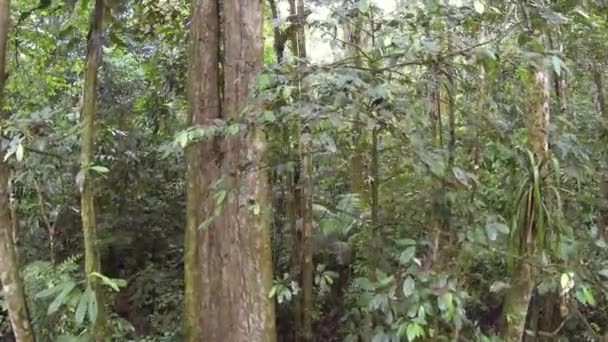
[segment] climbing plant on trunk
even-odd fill
[[[513,236],[516,241],[518,259],[514,262],[511,287],[508,291],[505,300],[503,318],[503,334],[506,341],[520,341],[524,335],[528,310],[535,285],[538,272],[536,268],[536,258],[540,249],[544,247],[547,229],[546,207],[543,193],[547,171],[547,164],[549,156],[548,139],[550,112],[550,76],[542,62],[534,61],[529,71],[526,126],[531,149],[529,156],[530,177],[529,184],[522,197],[521,206],[515,215],[516,225]]]

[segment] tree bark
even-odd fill
[[[2,291],[5,299],[14,336],[17,342],[27,342],[34,341],[34,335],[29,321],[24,291],[19,268],[17,255],[12,232],[12,225],[9,184],[11,171],[8,164],[0,157],[0,278],[2,285]],[[10,24],[10,0],[0,0],[0,112],[2,108],[6,76],[6,54],[8,35]]]
[[[353,153],[350,160],[351,180],[350,186],[351,192],[358,195],[362,201],[365,199],[364,168],[364,164],[363,157],[365,149],[365,139],[363,131],[363,126],[361,122],[361,116],[358,112],[354,114],[353,135]],[[362,68],[363,64],[360,51],[361,46],[362,24],[362,18],[358,15],[353,19],[354,23],[349,25],[353,27],[349,30],[347,40],[349,43],[349,52],[352,56],[356,68]]]
[[[284,32],[282,32],[280,27],[273,22],[273,29],[274,39],[273,46],[278,64],[282,63],[284,56],[285,48],[285,44],[286,40]],[[273,21],[278,20],[279,14],[277,5],[276,0],[267,0],[271,10],[271,14]]]
[[[188,203],[186,249],[186,321],[185,325],[186,341],[276,341],[274,307],[268,297],[272,284],[272,266],[269,231],[270,204],[267,169],[265,163],[266,144],[263,130],[258,127],[250,127],[248,131],[213,142],[196,143],[188,148]],[[216,0],[197,0],[193,2],[192,43],[192,57],[190,71],[189,97],[192,123],[205,124],[217,117],[227,120],[238,120],[248,100],[249,88],[263,63],[262,17],[262,1],[225,0],[220,3]],[[224,51],[223,80],[219,72],[219,50],[222,42]]]
[[[312,211],[313,203],[313,168],[312,139],[299,144],[302,163],[301,168],[302,186],[302,244],[301,248],[302,276],[302,339],[305,341],[313,341],[313,333],[312,324],[314,311],[313,298],[314,275],[313,252],[313,243],[312,239],[313,229],[313,215]],[[301,61],[307,58],[305,31],[305,21],[304,0],[290,0],[290,12],[291,16],[294,20],[292,34],[292,50]],[[310,134],[310,128],[308,123],[304,123],[303,136]]]
[[[198,341],[204,336],[209,340],[220,340],[219,331],[202,331],[208,316],[219,314],[219,304],[213,301],[208,289],[219,289],[222,285],[222,275],[219,273],[206,277],[214,271],[214,267],[222,267],[222,250],[211,246],[218,238],[219,223],[213,199],[213,183],[219,180],[222,158],[218,139],[214,138],[192,144],[186,149],[187,167],[187,221],[185,237],[185,341]],[[191,59],[189,69],[188,95],[190,108],[190,124],[195,127],[207,125],[221,118],[219,69],[220,40],[219,7],[216,0],[195,0],[192,5],[191,42]],[[223,209],[218,205],[218,211]]]
[[[510,342],[521,341],[524,335],[528,310],[535,285],[537,271],[531,263],[537,252],[535,224],[536,215],[542,214],[537,212],[533,202],[533,193],[531,190],[527,195],[526,212],[520,230],[519,259],[512,277],[512,285],[506,295],[503,313],[503,334],[505,341]],[[537,160],[542,160],[548,157],[548,131],[550,115],[549,109],[550,93],[550,79],[548,73],[541,68],[533,67],[530,73],[534,82],[530,87],[528,103],[529,107],[526,123],[531,146]]]
[[[97,341],[103,341],[106,327],[106,322],[103,291],[98,278],[91,273],[101,272],[100,260],[97,242],[97,231],[94,198],[95,194],[91,168],[94,159],[95,147],[95,123],[97,115],[97,81],[102,52],[102,29],[105,4],[103,0],[96,0],[91,23],[88,39],[83,97],[83,106],[81,118],[81,153],[80,157],[82,178],[81,182],[81,216],[84,239],[85,257],[85,270],[87,277],[87,284],[95,293],[98,310],[97,318],[93,325],[93,330]]]

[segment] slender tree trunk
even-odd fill
[[[288,187],[288,201],[287,216],[292,238],[290,253],[290,277],[301,286],[303,282],[302,278],[304,237],[302,227],[298,225],[298,219],[301,215],[306,213],[305,202],[306,194],[300,186],[305,187],[302,183],[298,184],[297,175],[305,168],[298,163],[296,169],[290,170],[286,176]],[[297,13],[299,9],[303,10],[303,2],[301,5],[294,0],[290,0],[290,15],[292,22],[283,32],[278,26],[274,26],[274,47],[277,63],[281,63],[284,59],[285,53],[285,44],[289,41],[292,45],[292,52],[302,58],[306,57],[305,40],[298,38],[304,35],[303,25],[300,24],[300,19]],[[303,335],[302,323],[304,316],[303,309],[303,301],[312,299],[312,292],[303,291],[302,295],[295,295],[292,300],[293,328],[293,341],[299,341]],[[296,147],[292,148],[290,142],[289,129],[286,129],[286,141],[292,154],[294,150],[299,150],[301,145],[299,141],[300,132],[295,132]],[[273,20],[277,20],[279,16],[277,0],[268,0]],[[307,220],[303,217],[302,222]]]
[[[274,39],[273,46],[275,53],[276,58],[279,65],[283,61],[285,49],[286,35],[284,32],[282,32],[280,27],[273,22],[273,29]],[[279,14],[277,4],[277,0],[267,0],[271,10],[271,14],[273,21],[277,21],[279,18]]]
[[[25,297],[13,234],[13,219],[11,213],[10,194],[9,185],[11,172],[10,167],[5,161],[0,160],[0,279],[3,287],[2,291],[5,299],[14,336],[17,342],[27,342],[34,341],[33,331],[29,321]],[[6,53],[10,21],[10,0],[0,0],[0,115],[2,115],[4,89],[6,77]]]
[[[301,247],[302,276],[302,339],[306,341],[313,341],[313,336],[312,322],[314,313],[313,298],[314,274],[312,232],[313,234],[313,215],[312,211],[313,203],[313,166],[312,139],[308,139],[306,143],[300,143],[302,163],[301,168],[302,186],[302,249]],[[307,58],[305,31],[305,23],[304,0],[290,0],[290,13],[294,20],[294,25],[292,41],[292,47],[294,52],[301,61]],[[303,135],[310,135],[310,129],[306,122],[303,131]]]
[[[524,335],[528,310],[535,285],[537,271],[531,263],[537,253],[535,223],[537,212],[532,200],[533,192],[529,191],[527,199],[526,212],[520,231],[519,258],[512,279],[511,287],[507,293],[505,300],[503,316],[503,334],[506,342],[511,342],[521,341]],[[531,71],[531,75],[534,82],[530,87],[529,94],[529,116],[526,123],[533,152],[538,160],[546,159],[548,152],[548,140],[550,88],[550,78],[547,72],[541,68],[533,67]]]
[[[290,229],[292,236],[290,256],[290,271],[291,279],[299,285],[301,284],[301,267],[302,263],[301,258],[301,232],[298,228],[298,217],[300,210],[298,204],[300,202],[296,188],[295,179],[293,170],[290,170],[286,176],[288,187],[288,208],[287,215]],[[302,320],[302,303],[300,294],[294,295],[292,300],[293,328],[293,341],[299,341],[301,332]]]
[[[604,118],[608,118],[608,109],[606,105],[605,93],[604,91],[603,80],[602,69],[598,66],[594,66],[592,71],[593,79],[594,84],[596,92],[596,101],[598,108],[600,112]]]
[[[599,214],[598,217],[598,226],[602,237],[605,241],[608,240],[608,173],[604,169],[600,185],[600,191],[598,195],[600,205],[598,209]],[[602,66],[596,63],[592,67],[592,74],[595,91],[595,101],[599,111],[603,118],[608,118],[608,108],[606,105],[606,101],[603,82]],[[602,342],[608,342],[608,328],[605,328],[605,332],[602,338]]]
[[[432,137],[434,147],[438,149],[443,147],[442,117],[441,86],[439,77],[438,66],[434,66],[432,72],[433,82],[432,86],[433,88],[430,93],[430,107],[429,115],[432,126]],[[443,182],[440,180],[435,180],[431,213],[430,218],[433,237],[433,242],[432,261],[435,262],[440,258],[439,252],[442,246],[442,236],[443,234],[441,220],[441,203],[443,200]]]
[[[372,131],[371,162],[371,180],[370,184],[371,210],[371,220],[369,230],[369,237],[370,247],[368,265],[369,270],[368,271],[370,280],[376,281],[376,274],[378,263],[378,256],[379,252],[378,235],[377,231],[379,226],[379,186],[380,182],[379,175],[379,128],[375,127]]]
[[[314,274],[312,234],[313,230],[313,217],[312,213],[313,197],[313,171],[312,144],[309,142],[303,145],[302,171],[303,183],[302,181],[303,192],[303,223],[302,256],[302,277],[303,325],[302,332],[305,341],[313,341],[313,336],[312,323],[314,310],[313,301],[313,280]]]
[[[266,163],[266,143],[262,129],[251,126],[249,130],[214,142],[198,143],[188,147],[188,206],[186,239],[186,320],[185,329],[186,341],[276,341],[274,305],[268,297],[272,284],[272,266],[269,229],[270,201]],[[262,25],[262,2],[233,0],[197,0],[193,2],[192,43],[189,95],[193,124],[206,124],[216,117],[228,120],[238,120],[248,100],[249,88],[261,68],[263,56]],[[219,50],[223,42],[223,80],[219,70]]]
[[[363,156],[365,151],[363,129],[361,122],[361,116],[358,112],[354,114],[353,133],[353,152],[350,160],[351,180],[350,186],[351,192],[359,196],[360,200],[364,200],[365,196],[364,171],[364,160]],[[347,32],[348,36],[345,40],[349,42],[349,52],[352,56],[355,67],[359,68],[363,66],[361,55],[359,48],[361,48],[362,22],[361,18],[358,14],[354,19],[354,23],[349,25]]]
[[[106,327],[106,322],[103,291],[97,277],[92,276],[92,273],[101,272],[99,253],[97,243],[97,233],[94,198],[94,186],[91,169],[94,157],[95,147],[95,123],[97,115],[97,79],[102,51],[102,25],[105,4],[103,0],[96,0],[88,39],[85,75],[85,82],[83,96],[83,106],[81,118],[81,154],[80,158],[82,175],[81,186],[81,214],[85,253],[85,270],[87,277],[87,284],[94,290],[98,306],[98,316],[93,328],[97,341],[103,341]]]

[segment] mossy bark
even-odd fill
[[[521,223],[518,254],[519,258],[512,277],[512,284],[506,295],[503,311],[503,336],[506,342],[521,341],[524,337],[528,310],[535,285],[536,276],[538,272],[533,265],[537,254],[536,238],[537,234],[535,224],[537,215],[542,214],[535,211],[536,207],[533,202],[531,190],[527,198],[525,214]],[[532,67],[530,73],[532,81],[528,94],[528,116],[526,122],[530,144],[537,160],[547,159],[548,149],[548,131],[550,115],[550,79],[547,71],[537,67]],[[541,169],[542,174],[546,173]]]
[[[2,290],[7,307],[14,337],[17,342],[34,342],[34,337],[31,325],[29,321],[24,292],[13,235],[13,223],[11,212],[9,184],[11,171],[8,164],[0,157],[0,280],[2,284]],[[2,111],[6,74],[6,54],[8,35],[10,24],[10,0],[0,0],[0,112]]]
[[[274,305],[268,297],[272,284],[272,264],[269,229],[270,225],[270,201],[266,163],[266,140],[262,130],[254,125],[246,132],[196,143],[188,147],[188,199],[185,251],[186,284],[185,315],[185,341],[268,341],[276,341]],[[218,0],[195,0],[193,4],[191,37],[192,41],[191,65],[189,72],[189,97],[192,125],[206,125],[215,119],[236,120],[247,103],[250,86],[261,69],[263,57],[262,20],[262,5],[260,1]]]
[[[102,51],[102,25],[105,5],[103,0],[96,0],[93,12],[91,25],[88,38],[85,74],[85,81],[83,95],[83,105],[81,117],[81,152],[80,156],[81,170],[81,215],[85,254],[85,270],[87,277],[87,285],[94,290],[97,302],[98,312],[97,318],[93,325],[93,330],[97,341],[103,341],[105,337],[106,324],[105,305],[103,290],[97,277],[92,276],[93,272],[101,273],[101,268],[98,248],[95,206],[95,194],[92,173],[90,168],[94,160],[95,146],[95,124],[97,116],[97,81]]]

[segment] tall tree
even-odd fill
[[[12,231],[13,227],[11,214],[9,182],[11,173],[10,166],[0,157],[0,278],[14,336],[17,342],[26,342],[35,341],[28,317],[25,298]],[[5,82],[7,77],[6,70],[6,55],[8,35],[10,27],[10,0],[0,0],[0,113],[2,113]]]
[[[518,260],[513,273],[511,287],[508,291],[505,300],[503,318],[503,333],[505,340],[510,342],[521,341],[524,335],[528,310],[533,292],[538,271],[535,267],[533,261],[538,252],[537,235],[541,229],[540,225],[543,216],[540,191],[535,191],[531,188],[526,195],[525,212],[520,222],[518,248]],[[550,114],[550,76],[542,63],[533,63],[529,72],[531,81],[529,86],[527,99],[528,107],[526,123],[531,149],[538,164],[534,172],[540,174],[542,180],[546,172],[546,161],[549,153],[548,142],[548,137]]]
[[[314,275],[313,254],[313,242],[312,238],[313,228],[313,164],[312,139],[310,139],[310,128],[308,123],[304,122],[302,137],[309,137],[306,141],[300,142],[302,166],[301,164],[302,190],[302,243],[301,247],[302,293],[302,338],[306,341],[311,341],[313,337],[312,324],[313,312],[314,308],[313,303],[313,279]],[[305,30],[305,22],[306,18],[305,13],[304,0],[290,0],[290,10],[291,18],[293,18],[292,49],[298,58],[299,63],[305,60],[307,56]],[[299,96],[302,96],[301,90]]]
[[[266,142],[263,131],[253,123],[247,131],[206,142],[196,143],[188,147],[188,199],[185,261],[186,265],[186,321],[185,332],[187,341],[276,341],[274,307],[268,297],[272,284],[272,272],[269,230],[269,191],[265,163]],[[262,16],[262,1],[223,0],[221,8],[218,0],[196,0],[192,8],[192,50],[189,80],[189,98],[192,124],[198,126],[207,124],[214,118],[230,121],[239,121],[247,103],[249,90],[261,68],[263,60]],[[219,73],[220,63],[223,77]]]
[[[81,198],[81,215],[85,254],[85,269],[87,280],[87,285],[94,291],[98,309],[97,318],[93,325],[93,331],[98,341],[104,341],[106,322],[103,291],[100,285],[100,279],[93,274],[101,272],[100,258],[97,242],[97,229],[95,213],[95,193],[92,172],[95,150],[95,124],[97,116],[97,87],[98,71],[102,55],[102,35],[105,4],[103,0],[96,0],[91,18],[90,30],[88,34],[88,39],[86,56],[85,77],[83,96],[83,103],[81,119],[81,151],[80,158],[81,176],[80,180]]]

